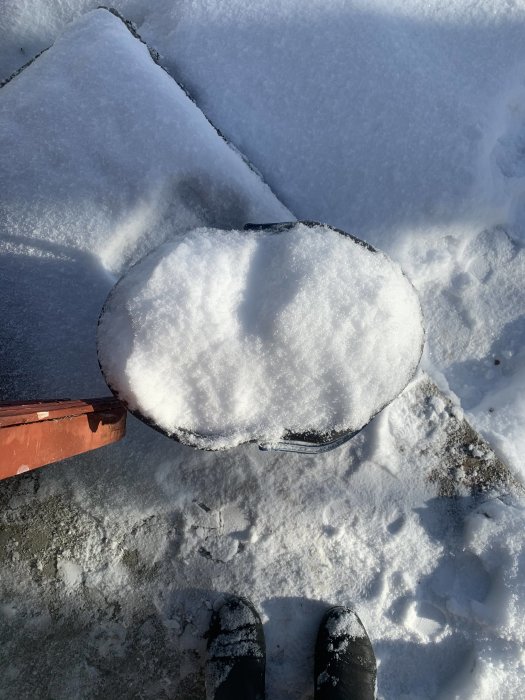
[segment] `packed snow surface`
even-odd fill
[[[228,591],[250,597],[261,616],[267,644],[267,700],[305,700],[313,698],[313,651],[318,624],[330,605],[354,606],[366,628],[378,659],[378,697],[382,700],[521,700],[525,695],[525,498],[492,450],[463,419],[466,415],[509,463],[518,482],[525,474],[525,158],[525,5],[522,1],[288,0],[269,6],[267,0],[157,0],[115,0],[161,58],[165,73],[118,19],[102,10],[80,17],[100,0],[0,0],[0,70],[3,77],[54,42],[70,20],[79,18],[50,49],[1,90],[0,387],[3,399],[96,396],[107,391],[97,363],[94,330],[110,288],[131,263],[178,231],[200,227],[241,228],[245,223],[316,219],[358,234],[396,259],[416,286],[424,309],[427,337],[424,366],[434,381],[422,374],[349,443],[331,453],[307,458],[243,446],[221,453],[196,451],[167,439],[130,416],[125,441],[0,483],[0,696],[19,699],[136,697],[193,699],[204,697],[205,636],[215,600]],[[210,125],[199,108],[253,161],[288,210]],[[180,79],[197,100],[193,105],[172,77]]]
[[[399,394],[413,376],[421,354],[423,339],[422,317],[416,292],[397,264],[384,255],[327,226],[298,224],[276,230],[230,231],[200,228],[164,245],[133,267],[114,289],[102,315],[98,331],[99,359],[109,385],[128,406],[181,440],[206,447],[229,447],[249,439],[278,440],[287,432],[321,434],[359,430],[374,414]]]

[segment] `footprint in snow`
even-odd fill
[[[256,541],[257,537],[254,520],[233,503],[229,503],[217,509],[213,509],[205,503],[196,499],[186,515],[185,534],[184,538],[186,554],[196,552],[201,556],[216,563],[224,563],[229,561],[235,556],[243,552],[248,544]]]

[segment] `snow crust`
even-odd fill
[[[95,698],[128,695],[188,698],[203,696],[204,637],[214,600],[224,591],[250,596],[263,618],[267,645],[269,698],[308,698],[313,692],[311,657],[318,624],[327,606],[354,606],[366,626],[378,658],[378,698],[443,698],[520,700],[524,695],[524,501],[521,487],[497,478],[502,468],[489,446],[464,427],[463,415],[476,422],[521,479],[524,473],[523,244],[524,7],[522,3],[420,3],[282,3],[269,11],[267,3],[123,0],[118,6],[135,21],[175,76],[184,80],[206,112],[252,159],[297,216],[328,220],[381,246],[405,269],[419,291],[428,325],[425,367],[447,394],[416,381],[350,443],[330,454],[308,459],[242,447],[219,454],[194,451],[163,438],[131,417],[125,442],[0,484],[1,690],[11,697]],[[94,332],[99,312],[117,272],[169,235],[172,218],[187,218],[187,231],[198,226],[239,227],[259,211],[259,222],[292,218],[192,106],[183,111],[183,94],[116,20],[99,11],[70,29],[56,46],[0,91],[2,115],[1,192],[10,195],[1,219],[0,372],[3,399],[95,395],[107,390],[97,367]],[[0,57],[4,76],[54,40],[66,23],[96,3],[4,0],[0,17]],[[179,197],[168,176],[179,164],[205,184]],[[225,181],[251,211],[221,208]],[[146,176],[160,173],[160,197]]]
[[[421,311],[415,291],[395,262],[327,226],[299,224],[279,231],[231,231],[199,228],[160,248],[131,269],[111,293],[98,327],[98,356],[107,381],[128,406],[184,442],[212,448],[229,447],[248,440],[278,441],[287,432],[328,434],[333,431],[356,431],[404,389],[416,370],[424,341]]]

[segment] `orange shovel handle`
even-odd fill
[[[125,435],[127,410],[122,403],[113,397],[79,400],[64,400],[0,403],[0,480],[19,474],[74,455],[96,449],[119,440]]]

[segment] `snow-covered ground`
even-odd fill
[[[125,442],[0,484],[2,698],[202,697],[203,638],[212,604],[222,590],[249,595],[263,615],[268,644],[268,698],[311,698],[312,645],[325,604],[355,604],[374,642],[379,661],[378,684],[380,698],[520,698],[524,695],[525,515],[520,483],[525,477],[525,256],[524,161],[525,111],[525,5],[518,3],[329,2],[228,3],[124,0],[115,4],[159,54],[165,73],[119,20],[102,9],[79,20],[49,50],[0,90],[0,288],[0,388],[3,399],[104,394],[95,353],[95,326],[100,308],[118,273],[173,232],[198,226],[241,227],[245,222],[309,218],[339,226],[379,246],[400,263],[420,293],[427,330],[424,370],[406,392],[348,445],[318,458],[259,452],[252,445],[216,455],[179,446],[131,419]],[[1,0],[0,80],[56,40],[66,23],[97,4],[90,2],[18,2]],[[199,108],[254,165],[276,195],[207,122]],[[463,420],[463,412],[511,468],[512,475]],[[183,83],[197,103],[193,104],[171,77]]]

